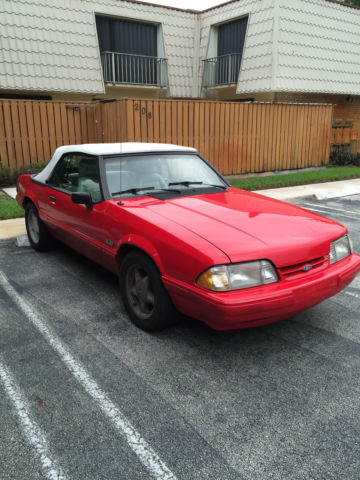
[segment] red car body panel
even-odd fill
[[[360,270],[360,255],[353,254],[345,259],[321,271],[307,276],[279,282],[264,286],[229,292],[209,292],[193,285],[190,289],[187,284],[179,282],[169,278],[164,278],[164,282],[177,308],[184,314],[204,321],[213,328],[219,330],[246,328],[268,324],[283,319],[288,318],[334,295],[346,287],[353,279]]]
[[[269,259],[278,267],[282,267],[292,264],[297,264],[329,253],[329,242],[343,235],[347,232],[345,227],[324,217],[292,205],[249,192],[231,188],[225,193],[195,196],[154,203],[147,208],[159,214],[184,226],[196,234],[208,240],[226,253],[232,263],[261,259]]]
[[[18,182],[18,201],[22,206],[26,198],[31,199],[38,208],[40,217],[55,237],[115,273],[119,272],[118,252],[125,245],[132,245],[146,252],[158,266],[165,286],[178,310],[182,313],[200,320],[217,329],[240,328],[265,324],[289,317],[339,292],[356,276],[360,269],[360,256],[354,254],[333,265],[329,264],[330,243],[348,232],[344,226],[324,217],[292,205],[231,187],[225,192],[190,196],[161,200],[147,196],[123,199],[120,206],[118,200],[105,200],[94,205],[92,210],[87,210],[85,206],[72,203],[70,195],[56,190],[56,208],[49,197],[55,194],[51,187],[33,182],[28,175],[21,175]],[[270,260],[277,269],[280,279],[277,283],[228,292],[214,292],[198,286],[196,282],[198,276],[211,266],[260,259]],[[287,268],[315,260],[316,267],[308,272],[302,270],[286,275]]]

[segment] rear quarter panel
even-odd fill
[[[31,174],[23,174],[18,177],[17,182],[17,192],[16,199],[20,205],[24,208],[26,199],[31,199],[38,209],[38,201],[36,193],[36,189],[37,185],[31,181]]]

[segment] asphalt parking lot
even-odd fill
[[[358,480],[360,476],[360,276],[341,294],[295,317],[266,327],[232,332],[216,332],[188,318],[175,327],[157,334],[146,334],[129,324],[120,301],[116,277],[65,247],[43,254],[15,246],[14,240],[0,241],[0,480],[65,479],[86,479],[231,480],[235,479],[264,480]],[[295,203],[339,221],[348,227],[354,242],[355,251],[360,252],[360,196],[322,201],[303,199]]]

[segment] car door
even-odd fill
[[[109,268],[108,261],[113,262],[113,253],[106,243],[106,230],[103,218],[106,211],[106,204],[103,199],[100,180],[99,163],[98,157],[75,152],[65,154],[59,161],[47,183],[46,192],[47,200],[43,206],[43,210],[53,231],[58,238],[87,256]],[[85,205],[73,203],[71,195],[75,192],[86,192],[90,194],[93,203],[92,209],[88,209]]]

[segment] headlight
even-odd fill
[[[330,264],[335,263],[345,258],[350,255],[353,251],[352,243],[350,235],[347,234],[342,237],[336,240],[331,243],[330,254]]]
[[[278,281],[278,276],[273,265],[268,261],[263,260],[259,261],[256,261],[244,263],[216,266],[210,268],[200,275],[197,280],[197,283],[201,286],[208,289],[216,291],[226,291],[242,289],[271,283]]]

